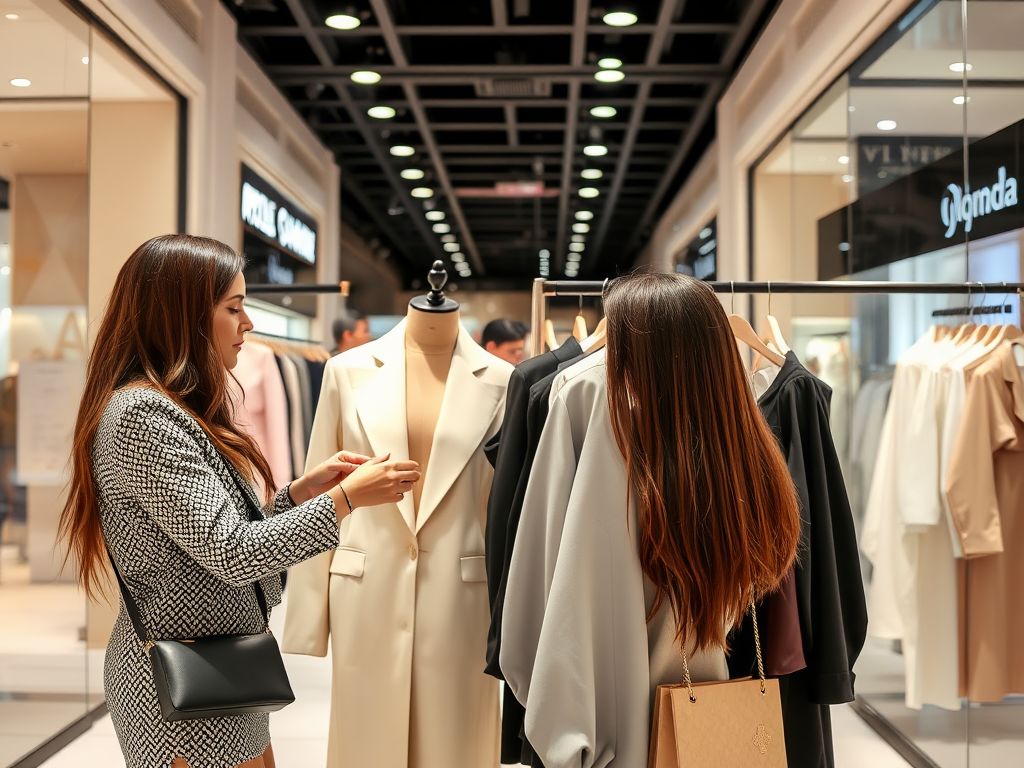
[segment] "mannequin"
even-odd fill
[[[408,310],[405,340],[406,370],[406,404],[410,459],[418,462],[421,467],[421,479],[413,487],[414,506],[418,513],[424,483],[428,470],[432,443],[443,401],[446,384],[460,328],[460,314],[458,310],[443,312],[427,312],[411,303]]]

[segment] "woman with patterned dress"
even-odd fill
[[[118,276],[92,354],[74,436],[70,493],[62,518],[62,532],[86,592],[94,597],[111,587],[106,576],[109,551],[137,604],[152,639],[257,633],[265,627],[253,584],[260,582],[271,606],[280,603],[282,570],[337,545],[339,522],[356,507],[381,505],[408,492],[419,475],[417,464],[341,452],[274,494],[271,470],[253,440],[236,426],[227,381],[247,332],[253,327],[245,311],[244,258],[217,240],[174,234],[149,240],[128,259]],[[150,662],[122,604],[105,659],[105,688],[109,710],[129,768],[274,768],[267,713],[169,722],[162,717]],[[258,501],[254,481],[269,489],[261,520],[252,521],[247,510]]]

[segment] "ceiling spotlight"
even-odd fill
[[[841,164],[845,165],[849,164],[850,160],[849,156],[843,155],[838,158],[838,162]]]
[[[583,148],[584,154],[591,157],[597,157],[606,155],[608,152],[608,148],[603,145],[588,145]]]
[[[377,83],[381,80],[381,76],[379,73],[372,71],[355,71],[350,76],[351,80],[356,83],[366,85],[372,85]]]
[[[589,224],[581,222],[577,222],[572,225],[573,232],[580,233],[585,233],[589,232],[590,228]]]
[[[844,183],[849,183],[853,181],[854,177],[851,175],[846,174],[848,175],[843,175],[841,178]]]
[[[579,190],[580,197],[585,198],[595,198],[599,196],[600,192],[596,188],[590,187],[584,187]]]
[[[451,242],[447,243],[443,243],[443,247],[446,252],[452,253],[460,251],[460,246],[458,243]]]
[[[434,193],[433,189],[426,187],[418,187],[411,190],[412,197],[420,199],[424,199],[433,197]]]
[[[575,218],[580,221],[588,221],[594,219],[594,214],[590,211],[584,210],[580,210],[575,213]]]
[[[445,214],[443,211],[434,210],[428,211],[425,215],[426,219],[430,221],[443,221],[445,218]]]
[[[635,14],[627,11],[615,11],[604,14],[603,22],[610,26],[621,27],[630,26],[636,23],[638,18]]]
[[[88,56],[84,56],[81,60],[84,65],[88,65],[90,60]]]
[[[962,105],[970,101],[970,97],[966,97],[962,95],[959,95],[953,98],[953,103],[956,105]]]
[[[345,14],[335,14],[326,18],[325,22],[326,26],[340,30],[351,30],[360,26],[361,22],[359,18],[353,15]]]
[[[611,118],[617,116],[617,109],[611,106],[595,106],[590,109],[591,116],[599,118]]]
[[[14,13],[9,13],[4,15],[7,20],[17,20],[20,18],[18,14]]]
[[[886,120],[882,120],[877,123],[877,128],[882,131],[891,131],[896,129],[897,125],[896,121],[887,119]]]
[[[595,180],[599,179],[603,177],[603,172],[599,169],[595,169],[589,168],[581,171],[581,177],[588,180]]]
[[[460,252],[453,252],[450,257],[453,262],[459,263],[465,261],[465,255]]]
[[[436,233],[441,234],[449,233],[451,229],[450,225],[446,223],[435,223],[432,227],[432,231]]]
[[[600,70],[594,74],[595,80],[605,83],[613,83],[622,81],[625,77],[624,73],[618,70],[605,69],[607,70]]]
[[[28,87],[31,85],[31,81],[27,79],[23,78],[17,78],[10,80],[10,85],[17,87]]]
[[[582,258],[582,254],[575,252],[570,252],[567,256],[567,260],[570,262],[576,263],[580,262]]]
[[[389,119],[394,117],[396,113],[395,109],[389,106],[373,106],[367,110],[367,114],[371,117],[379,119]]]
[[[585,250],[585,244],[577,242],[571,242],[568,247],[570,251],[577,252],[581,252]]]
[[[456,242],[457,237],[453,234],[446,234],[441,237],[441,242],[446,243],[452,243]]]
[[[408,180],[419,180],[425,177],[425,173],[423,170],[415,168],[407,168],[400,171],[401,178]]]
[[[970,63],[958,62],[954,62],[949,65],[950,70],[955,73],[962,73],[966,71],[969,72],[974,68]]]
[[[585,235],[581,234],[573,234],[570,239],[574,243],[581,243],[585,242]]]
[[[607,58],[603,58],[598,61],[598,66],[603,69],[617,69],[622,67],[622,61],[616,58],[609,57]]]
[[[390,147],[390,152],[393,156],[404,157],[412,156],[415,152],[413,147],[405,145],[398,145]]]

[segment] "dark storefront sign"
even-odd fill
[[[243,224],[243,249],[247,262],[244,274],[248,283],[285,285],[316,282],[316,245],[318,227],[315,220],[247,166],[242,164],[241,217]],[[311,316],[316,314],[316,298],[309,296],[273,296],[259,296],[259,298]]]
[[[862,197],[939,160],[963,148],[963,140],[959,137],[886,137],[860,137],[857,141],[857,161],[856,165],[858,192],[858,197]]]
[[[712,219],[690,243],[681,252],[676,255],[676,272],[694,277],[701,280],[712,281],[716,279],[717,269],[717,219]]]
[[[965,190],[963,149],[953,152],[825,217],[818,222],[818,242],[819,279],[828,279],[859,272],[960,244],[1024,227],[1024,209],[1020,204],[1019,181],[1022,177],[1022,154],[1024,150],[1024,120],[969,145],[970,181]]]

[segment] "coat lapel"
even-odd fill
[[[404,342],[405,334],[405,320],[395,328],[375,342],[370,350],[377,366],[377,370],[351,369],[349,374],[353,389],[356,410],[373,452],[378,455],[390,452],[392,460],[408,460],[408,437],[406,407],[406,372]],[[411,492],[396,504],[411,531],[416,530],[416,515]]]
[[[460,333],[446,382],[442,405],[433,439],[428,468],[415,529],[418,533],[445,496],[472,456],[479,448],[501,402],[504,387],[484,382],[478,377],[489,365],[490,356],[478,346],[463,328]]]

